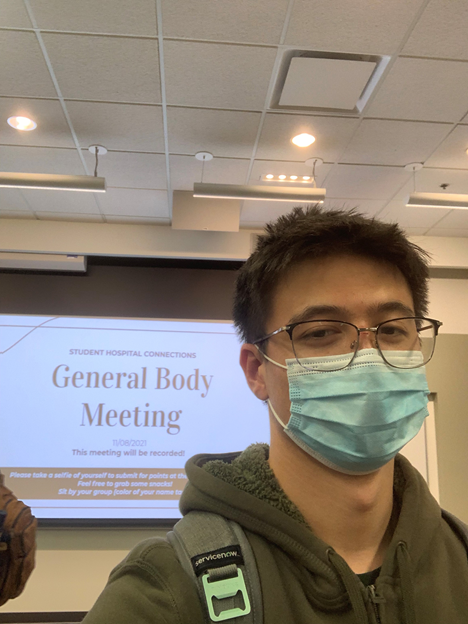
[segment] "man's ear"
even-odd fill
[[[268,394],[265,381],[265,361],[262,355],[255,345],[249,344],[242,344],[240,355],[240,364],[244,372],[248,385],[257,398],[264,401],[268,399]]]

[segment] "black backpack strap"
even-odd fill
[[[167,537],[184,569],[194,581],[197,587],[207,623],[230,620],[230,624],[263,624],[263,608],[260,582],[253,552],[242,528],[236,523],[216,514],[194,511],[189,513],[175,525],[173,531],[168,533]]]
[[[468,525],[467,525],[454,515],[447,511],[441,508],[442,513],[442,517],[449,525],[453,531],[459,538],[463,542],[468,555]]]

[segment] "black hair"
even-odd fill
[[[416,316],[426,316],[428,305],[428,265],[430,256],[426,251],[409,241],[397,223],[386,223],[351,210],[326,210],[318,206],[310,206],[306,208],[296,207],[288,214],[267,225],[264,234],[259,236],[255,250],[238,272],[234,298],[233,318],[242,341],[250,343],[264,336],[267,317],[273,294],[279,282],[290,269],[302,261],[346,254],[369,258],[388,263],[397,267],[405,278],[412,293]]]

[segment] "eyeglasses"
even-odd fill
[[[373,332],[375,346],[386,363],[392,367],[408,369],[422,367],[432,359],[439,328],[444,324],[438,320],[422,317],[402,317],[383,322],[372,328],[360,328],[349,322],[323,319],[297,322],[282,327],[253,342],[256,346],[285,331],[290,337],[293,352],[299,364],[307,370],[321,371],[340,370],[350,365],[358,352],[361,332]],[[318,358],[343,355],[338,367],[330,370],[329,363],[322,365],[319,361],[307,362],[307,358]]]

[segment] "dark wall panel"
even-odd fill
[[[232,298],[236,274],[235,268],[227,269],[145,266],[118,266],[107,264],[91,264],[86,275],[43,274],[8,272],[0,272],[0,313],[13,314],[105,316],[155,318],[182,318],[224,320],[231,319]]]

